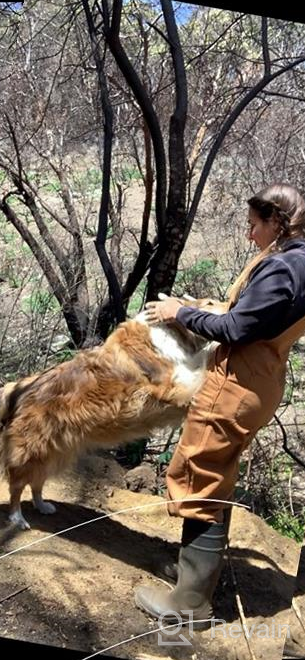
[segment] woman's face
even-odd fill
[[[256,245],[260,250],[264,250],[266,248],[275,240],[279,233],[280,229],[278,220],[272,219],[262,220],[258,214],[250,206],[248,219],[249,229],[248,237],[250,241],[254,241]]]

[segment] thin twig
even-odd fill
[[[238,610],[242,628],[251,659],[252,660],[257,660],[257,659],[250,645],[249,640],[245,631],[247,630],[247,624],[240,596],[238,591],[238,587],[234,569],[231,556],[230,548],[228,548],[228,559],[232,577],[232,579],[235,591],[236,602]]]
[[[249,488],[251,469],[252,464],[253,448],[253,444],[251,444],[249,450],[248,455],[248,459],[246,477],[245,489],[247,492]]]
[[[0,600],[0,605],[4,602],[29,589],[29,586],[26,586],[6,596],[1,599]]]
[[[292,609],[300,623],[300,624],[304,631],[305,631],[304,619],[298,606],[294,597],[292,600]]]
[[[287,443],[287,434],[285,430],[284,426],[277,415],[275,414],[274,413],[274,418],[276,421],[282,433],[283,440],[283,444],[282,446],[285,452],[291,457],[300,465],[304,468],[305,468],[305,462],[300,459],[292,450],[288,448]]]
[[[293,473],[292,468],[290,471],[288,485],[289,502],[290,510],[293,517],[295,514],[293,505],[292,492],[292,479]]]

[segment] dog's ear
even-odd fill
[[[183,294],[183,298],[180,299],[183,304],[187,306],[191,306],[196,308],[202,311],[205,311],[220,315],[226,313],[228,310],[228,302],[221,302],[217,300],[210,298],[196,299],[192,297],[187,294]]]
[[[183,294],[181,297],[177,298],[180,302],[186,306],[192,306],[196,307],[200,310],[205,311],[209,311],[213,313],[218,315],[226,313],[228,310],[228,303],[215,300],[211,298],[197,299],[193,297],[188,294]],[[165,300],[171,296],[159,292],[158,297],[160,301]]]

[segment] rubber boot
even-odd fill
[[[169,560],[166,561],[161,559],[157,559],[153,560],[150,569],[155,576],[172,585],[176,585],[178,578],[178,560],[177,562]]]
[[[223,556],[227,538],[227,523],[207,523],[192,519],[185,519],[183,527],[182,544],[179,554],[178,569],[178,579],[176,587],[171,591],[167,591],[157,588],[141,587],[136,590],[135,597],[136,605],[154,618],[162,618],[169,621],[177,621],[177,613],[184,620],[189,621],[189,611],[192,611],[193,620],[201,620],[203,624],[212,619],[212,599],[221,571]],[[187,613],[182,611],[187,609]]]
[[[176,585],[178,578],[178,557],[177,561],[171,560],[165,560],[158,558],[153,557],[151,566],[151,570],[154,575],[159,578],[171,585]],[[223,511],[226,538],[228,537],[228,533],[231,519],[232,508],[231,507]],[[184,520],[184,524],[191,526]]]

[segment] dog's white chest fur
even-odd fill
[[[174,380],[178,383],[190,389],[191,396],[200,386],[206,369],[208,357],[212,349],[212,342],[207,343],[200,350],[192,352],[184,346],[183,337],[179,342],[179,334],[171,332],[170,328],[164,324],[155,326],[150,326],[151,341],[154,346],[162,356],[172,361],[174,365]],[[145,312],[142,312],[136,316],[135,320],[146,325]]]

